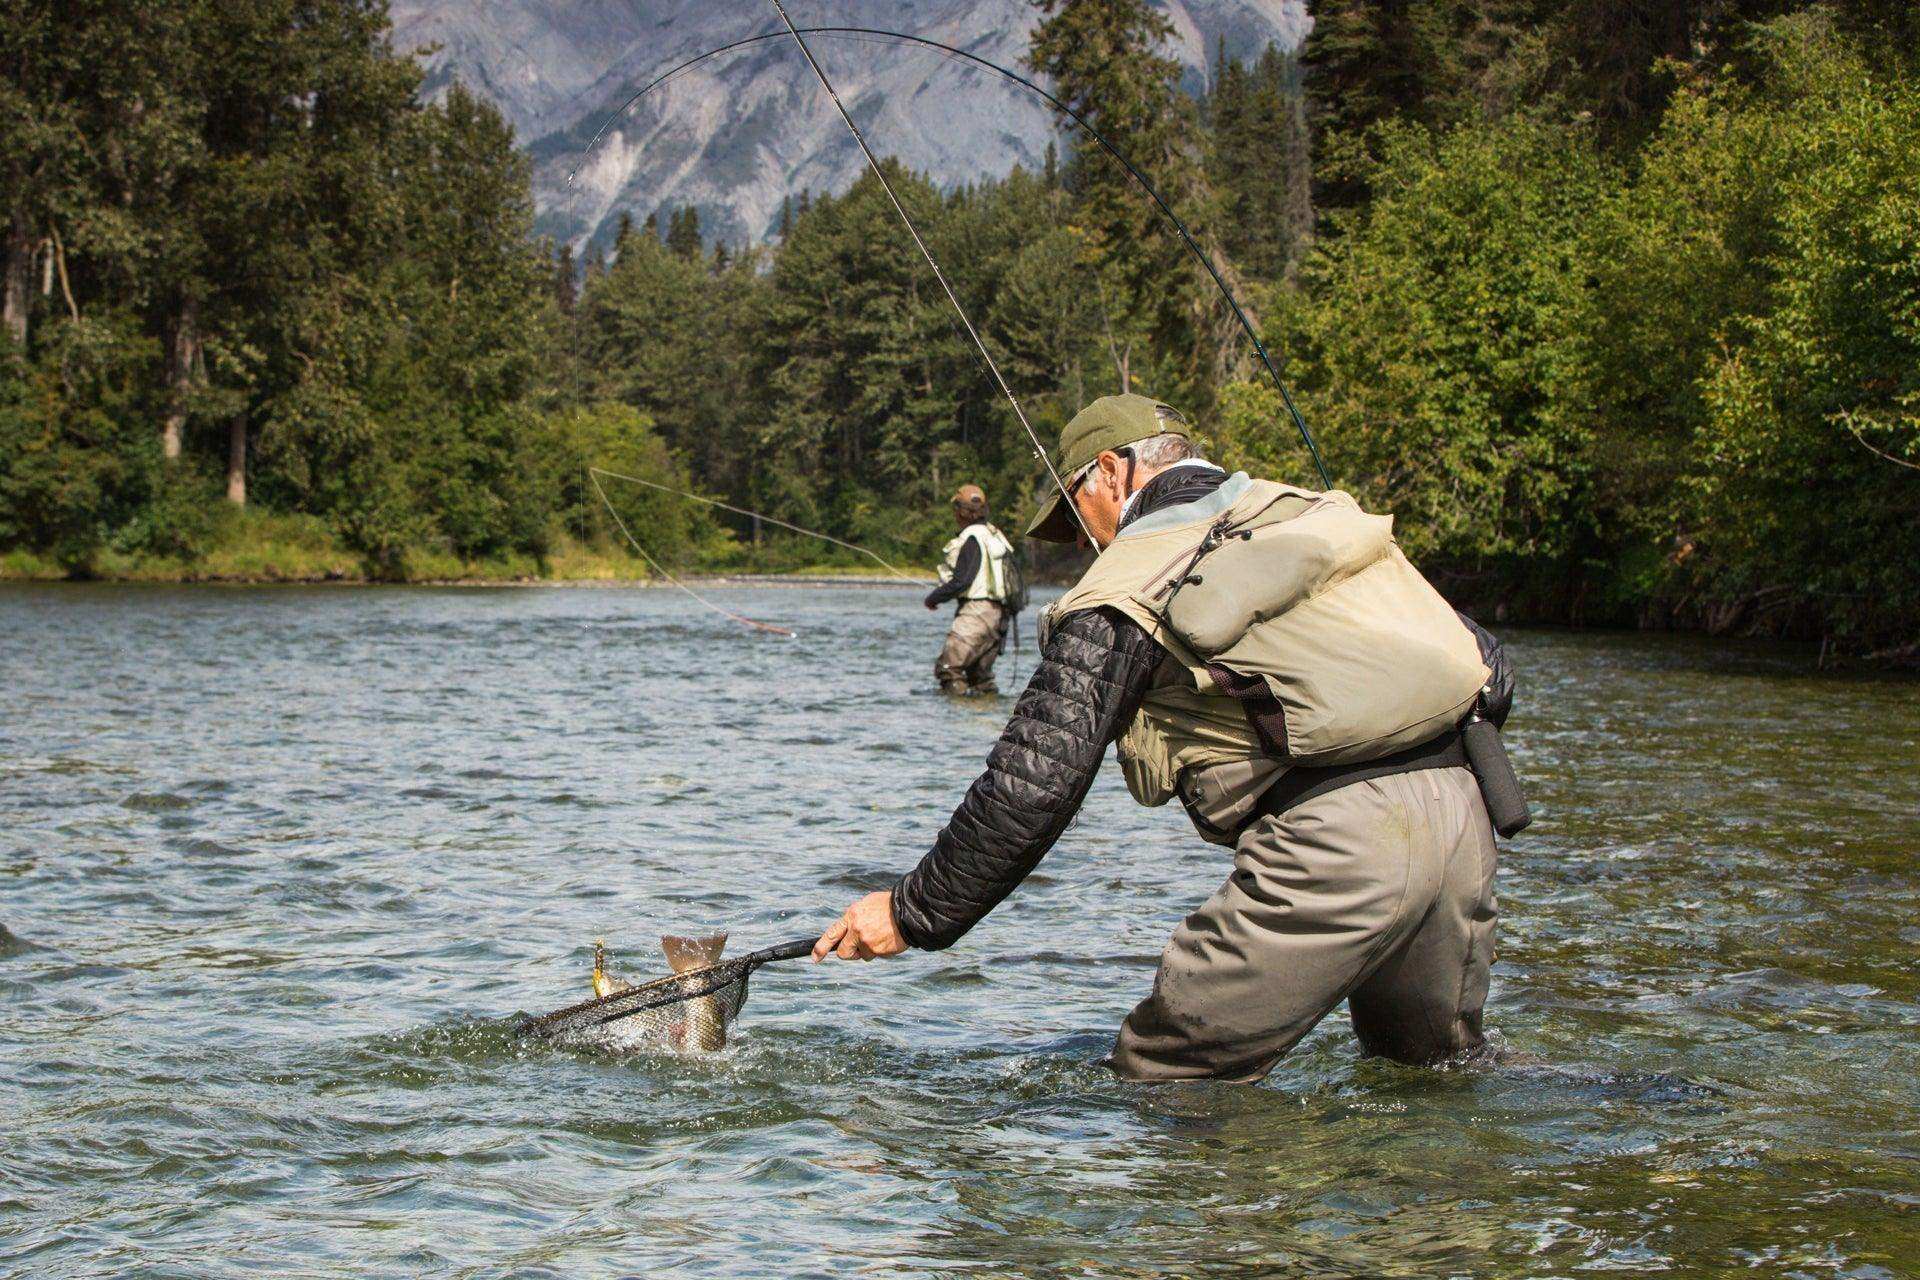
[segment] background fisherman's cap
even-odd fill
[[[1172,434],[1191,439],[1191,428],[1183,414],[1168,404],[1135,393],[1102,397],[1085,406],[1063,429],[1053,464],[1062,482],[1071,486],[1075,474],[1106,451],[1119,449],[1160,434]],[[1060,490],[1053,489],[1028,527],[1026,536],[1039,540],[1074,543],[1079,528]]]

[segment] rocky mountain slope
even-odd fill
[[[664,84],[625,114],[589,154],[584,144],[635,89],[682,60],[737,39],[783,30],[771,4],[747,0],[392,0],[396,49],[421,49],[433,92],[458,79],[502,108],[534,160],[541,232],[577,244],[604,243],[623,210],[638,219],[658,208],[697,207],[707,234],[738,243],[766,238],[789,194],[842,189],[857,177],[862,163],[857,150],[790,41],[769,39],[707,61]],[[1041,100],[998,77],[925,48],[865,38],[819,36],[814,48],[874,147],[949,186],[1002,175],[1018,163],[1037,167],[1056,132],[1056,115]],[[932,37],[1017,70],[1038,15],[1025,0],[805,0],[787,6],[798,24],[882,27]],[[1188,87],[1204,90],[1217,40],[1234,56],[1254,55],[1269,42],[1293,48],[1307,28],[1304,0],[1157,0],[1177,27],[1171,52],[1188,66]]]

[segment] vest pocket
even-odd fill
[[[1284,500],[1249,523],[1226,533],[1218,545],[1199,556],[1183,581],[1163,606],[1167,623],[1203,656],[1218,653],[1232,646],[1250,628],[1283,615],[1382,560],[1393,548],[1391,517],[1370,515],[1355,508],[1345,496],[1325,495],[1304,508]]]
[[[1387,556],[1277,617],[1249,628],[1231,647],[1208,658],[1208,669],[1223,692],[1240,699],[1251,723],[1292,762],[1320,765],[1364,761],[1424,742],[1451,727],[1467,711],[1488,676],[1475,641],[1438,594],[1394,547]]]

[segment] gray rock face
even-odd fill
[[[458,79],[502,109],[533,157],[540,230],[577,247],[606,242],[622,211],[639,220],[657,209],[694,206],[708,235],[736,243],[763,240],[774,230],[783,198],[805,191],[840,191],[857,179],[864,162],[791,40],[767,40],[703,62],[662,85],[620,117],[590,153],[585,144],[635,90],[679,62],[736,39],[784,30],[771,4],[753,0],[393,0],[394,46],[403,51],[437,45],[422,57],[434,93]],[[949,186],[1002,176],[1017,164],[1038,168],[1060,121],[1042,100],[991,73],[923,47],[862,37],[822,35],[809,40],[874,149]],[[920,0],[891,4],[843,0],[812,0],[787,6],[797,24],[882,27],[938,39],[1018,71],[1039,14],[1024,0]],[[1235,57],[1255,56],[1267,43],[1296,48],[1308,28],[1304,0],[1156,0],[1177,28],[1170,51],[1186,65],[1189,89],[1205,89],[1216,39]]]

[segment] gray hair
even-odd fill
[[[1133,457],[1143,466],[1158,469],[1183,460],[1205,460],[1194,443],[1185,436],[1172,433],[1164,433],[1141,440],[1129,447]]]

